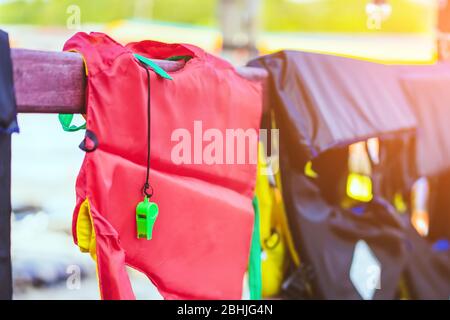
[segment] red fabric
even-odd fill
[[[98,273],[102,299],[130,299],[134,297],[124,265],[136,268],[147,275],[166,299],[240,299],[244,272],[247,266],[253,222],[252,200],[257,166],[253,164],[189,164],[175,165],[171,160],[171,149],[177,143],[170,140],[173,129],[187,128],[193,137],[194,121],[202,120],[203,130],[216,127],[225,135],[225,129],[259,129],[262,93],[260,84],[249,81],[239,76],[231,65],[193,46],[145,41],[122,46],[102,33],[78,33],[65,44],[64,50],[79,51],[84,57],[88,66],[87,115],[87,128],[96,134],[100,145],[95,151],[86,154],[77,182],[77,206],[74,213],[74,239],[77,243],[75,230],[79,206],[85,198],[89,199],[97,239]],[[181,70],[169,73],[174,80],[163,79],[151,71],[151,96],[152,116],[150,181],[155,191],[152,200],[159,205],[159,215],[154,226],[153,240],[136,239],[135,207],[142,199],[141,189],[145,180],[147,148],[147,74],[131,53],[138,53],[147,57],[162,59],[179,55],[193,56]]]

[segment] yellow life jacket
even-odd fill
[[[255,194],[258,199],[260,208],[260,229],[262,276],[262,293],[263,297],[272,297],[277,296],[280,292],[286,269],[290,257],[296,266],[300,264],[289,229],[285,213],[280,186],[280,177],[278,172],[274,175],[268,175],[271,171],[265,157],[264,147],[261,142],[259,145],[258,166]]]

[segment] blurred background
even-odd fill
[[[444,55],[448,46],[444,20],[439,18],[439,11],[447,7],[447,1],[433,0],[136,0],[0,0],[0,28],[9,33],[12,47],[60,51],[68,37],[79,31],[102,31],[121,43],[149,39],[170,42],[183,42],[195,44],[210,52],[220,55],[238,65],[246,63],[251,57],[284,49],[291,49],[332,53],[388,63],[431,63],[439,54]],[[13,221],[12,234],[15,299],[99,299],[94,265],[89,256],[79,253],[71,238],[71,218],[75,200],[75,180],[84,155],[78,148],[83,133],[64,133],[60,127],[56,115],[23,115],[19,116],[20,134],[13,136],[12,176]],[[159,294],[145,277],[130,269],[134,289],[139,299],[160,299]]]

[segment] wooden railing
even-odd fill
[[[12,49],[11,53],[13,62],[14,72],[14,78],[16,97],[18,112],[25,113],[85,113],[85,92],[86,80],[83,60],[80,54],[68,52],[54,52],[38,51],[22,49]],[[267,72],[263,69],[248,67],[239,67],[235,69],[242,76],[248,79],[258,81],[264,81],[267,77]],[[170,72],[178,70],[184,66],[183,62],[160,60],[152,60],[166,71]]]

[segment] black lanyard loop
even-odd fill
[[[145,182],[142,189],[143,195],[149,198],[153,196],[154,191],[149,181],[150,161],[151,139],[151,101],[150,78],[150,72],[146,66],[142,65],[146,71],[147,79],[147,158],[146,177]]]

